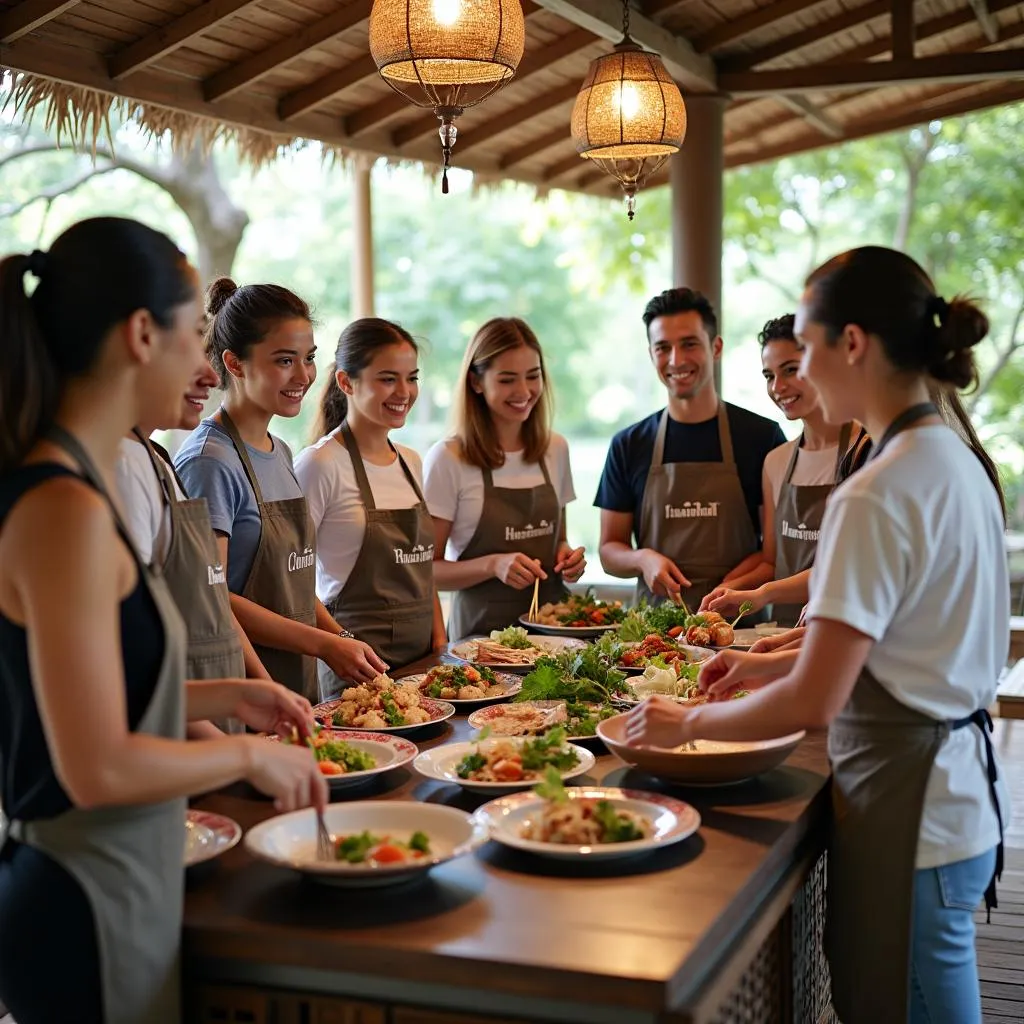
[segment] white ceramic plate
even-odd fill
[[[618,622],[602,626],[577,627],[557,625],[549,625],[531,621],[524,615],[519,617],[519,624],[530,631],[552,637],[590,639],[598,637],[617,628]]]
[[[502,689],[482,698],[465,700],[450,698],[446,701],[460,710],[479,707],[485,705],[507,700],[520,692],[523,684],[521,677],[504,671],[493,672]],[[403,677],[396,682],[419,686],[426,677],[428,673],[420,673]]]
[[[361,731],[406,735],[435,724],[446,721],[456,713],[456,709],[451,703],[424,697],[420,697],[420,706],[431,716],[429,721],[410,725],[392,726],[376,728],[333,725],[333,711],[343,702],[340,697],[314,706],[313,713],[317,721],[326,728],[339,729],[354,729]]]
[[[190,867],[217,857],[238,843],[242,835],[242,829],[236,822],[226,816],[190,808],[186,814],[186,832],[184,856],[185,867]]]
[[[335,791],[366,783],[378,775],[411,762],[419,752],[415,744],[405,739],[385,733],[359,730],[324,729],[323,733],[333,740],[341,741],[373,757],[376,762],[375,768],[338,775],[325,776],[331,790]],[[278,736],[267,736],[271,740],[278,740]]]
[[[482,729],[488,726],[493,726],[494,722],[513,713],[516,708],[531,708],[548,713],[546,722],[538,733],[546,732],[548,728],[565,723],[555,720],[554,710],[565,705],[565,700],[542,700],[540,701],[527,701],[499,704],[481,708],[469,715],[467,721],[470,726],[476,729]],[[599,738],[595,734],[583,736],[567,735],[567,741],[574,743],[594,741]],[[531,735],[522,732],[522,736]],[[571,727],[566,725],[567,730]]]
[[[479,667],[486,667],[494,671],[509,672],[520,674],[528,674],[534,668],[534,663],[524,664],[498,664],[476,661],[476,641],[485,637],[469,637],[448,645],[448,652],[454,659]],[[583,648],[586,644],[584,640],[553,636],[530,636],[531,642],[548,654],[556,655],[566,650]]]
[[[489,795],[496,795],[531,788],[542,780],[543,774],[518,782],[486,782],[460,778],[456,770],[458,765],[466,755],[476,750],[478,746],[484,754],[497,743],[510,742],[518,746],[524,741],[518,738],[485,739],[482,743],[471,742],[449,743],[421,753],[412,764],[416,770],[429,779],[460,786],[469,791]],[[562,773],[562,780],[568,780],[587,773],[595,765],[595,756],[589,751],[574,744],[568,744],[577,756],[577,764],[571,769]]]
[[[789,631],[788,628],[774,626],[763,625],[753,628],[734,629],[734,641],[731,646],[735,648],[748,648],[762,638],[777,636]]]
[[[545,801],[533,793],[521,793],[496,799],[484,805],[475,812],[474,819],[487,827],[492,839],[507,846],[546,857],[569,860],[589,860],[621,858],[643,854],[680,842],[697,832],[701,822],[700,815],[692,806],[674,798],[645,792],[601,787],[575,787],[566,790],[569,800],[594,799],[611,801],[617,809],[630,811],[647,819],[653,827],[653,834],[645,839],[626,842],[589,845],[572,845],[553,843],[524,838],[521,831],[527,822],[540,814]]]
[[[423,831],[430,841],[430,854],[416,861],[391,865],[350,864],[344,861],[319,861],[316,856],[317,832],[315,812],[309,808],[271,818],[257,825],[246,834],[245,846],[255,856],[278,866],[296,870],[318,881],[339,886],[368,887],[401,883],[423,875],[433,867],[471,852],[487,840],[487,830],[464,812],[444,805],[393,800],[328,805],[324,815],[326,825],[333,838],[368,832],[407,842],[414,832]]]

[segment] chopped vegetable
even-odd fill
[[[505,629],[492,631],[490,635],[491,640],[501,645],[513,649],[520,650],[537,647],[530,639],[526,629],[516,626],[510,626]]]
[[[429,837],[421,831],[414,832],[408,842],[400,841],[391,836],[376,836],[366,830],[361,833],[342,837],[335,838],[335,855],[337,860],[353,864],[397,864],[421,859],[430,854],[430,846]]]

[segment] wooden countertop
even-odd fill
[[[330,888],[253,859],[241,844],[189,880],[184,919],[185,968],[196,976],[221,977],[212,963],[244,965],[253,978],[298,987],[301,972],[342,972],[365,990],[352,994],[394,997],[396,985],[436,985],[485,990],[496,995],[598,1005],[645,1015],[675,1011],[695,1000],[808,848],[820,844],[828,793],[824,733],[809,736],[781,768],[744,784],[715,788],[669,787],[629,769],[599,746],[596,768],[580,781],[670,792],[695,805],[704,819],[698,834],[679,845],[631,863],[577,866],[540,859],[490,844],[476,854],[436,868],[422,885],[373,891]],[[471,811],[487,800],[399,769],[340,799],[410,799],[439,802]],[[272,805],[246,786],[239,785],[196,801],[197,806],[233,817],[245,830],[273,814]],[[464,716],[409,737],[422,749],[471,735]]]

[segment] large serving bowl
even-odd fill
[[[411,880],[426,873],[433,867],[471,852],[487,840],[487,830],[482,824],[473,822],[465,812],[439,804],[398,801],[370,801],[329,805],[324,814],[326,826],[332,837],[353,835],[368,831],[375,835],[386,836],[405,842],[417,831],[425,833],[430,841],[430,854],[415,862],[381,865],[351,864],[340,860],[317,860],[317,824],[314,810],[309,808],[274,817],[255,826],[245,836],[245,846],[255,856],[277,866],[296,870],[322,883],[353,887],[383,886]]]
[[[804,737],[803,731],[775,739],[749,742],[696,741],[697,750],[675,749],[650,749],[630,746],[626,741],[625,728],[628,716],[621,715],[598,724],[597,732],[608,748],[625,763],[655,777],[678,783],[708,785],[735,783],[773,769],[783,763]]]

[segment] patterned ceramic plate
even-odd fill
[[[454,697],[448,697],[442,698],[455,706],[457,710],[463,711],[467,709],[506,700],[516,695],[521,691],[523,683],[521,678],[513,674],[502,672],[495,672],[496,682],[484,697],[461,699]],[[418,673],[397,679],[399,683],[421,686],[430,673]],[[463,668],[463,666],[447,666],[451,668]]]
[[[385,733],[357,730],[323,729],[320,735],[332,740],[341,741],[372,757],[376,763],[374,768],[337,775],[326,775],[330,790],[338,790],[365,783],[378,775],[411,762],[419,752],[415,744],[405,739]],[[266,737],[275,741],[280,738],[275,735]]]
[[[236,822],[226,816],[190,808],[186,815],[186,835],[184,855],[185,866],[189,867],[217,857],[237,844],[242,836],[242,829]]]
[[[532,669],[535,662],[546,655],[556,655],[566,650],[583,648],[586,641],[562,637],[533,635],[530,639],[537,649],[537,653],[531,652],[522,663],[480,662],[478,655],[478,641],[485,640],[485,637],[471,637],[460,640],[449,645],[448,652],[451,657],[478,668],[485,667],[498,671],[528,674]],[[514,656],[519,652],[512,650],[509,655]]]
[[[456,713],[456,709],[451,703],[420,696],[419,705],[429,716],[428,721],[390,726],[370,727],[365,725],[349,726],[341,722],[335,722],[333,717],[336,710],[343,702],[340,697],[314,706],[313,713],[316,720],[325,728],[353,728],[362,731],[405,735],[434,724],[446,721]]]

